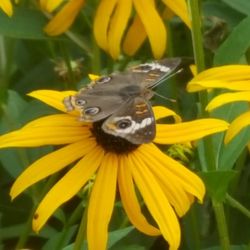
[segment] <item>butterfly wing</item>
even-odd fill
[[[145,98],[141,97],[137,97],[128,101],[118,110],[112,115],[103,123],[102,128],[106,133],[123,138],[134,144],[139,144],[148,143],[152,141],[155,137],[156,129],[155,120],[151,105]]]
[[[69,111],[75,108],[79,109],[81,113],[80,120],[90,122],[95,122],[105,118],[117,112],[122,104],[133,98],[140,96],[144,96],[146,99],[150,99],[153,94],[144,95],[145,89],[155,86],[175,70],[181,62],[181,58],[169,58],[150,63],[146,63],[133,67],[122,73],[114,73],[108,76],[103,76],[91,83],[88,87],[81,90],[74,96],[69,97],[64,100],[65,107]]]
[[[131,81],[140,85],[142,89],[148,88],[152,88],[159,84],[162,81],[172,74],[178,67],[181,63],[181,58],[167,58],[161,60],[155,61],[148,63],[141,64],[133,67],[129,69],[130,75],[134,78]]]

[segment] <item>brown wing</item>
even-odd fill
[[[142,97],[137,97],[132,99],[127,102],[116,112],[106,120],[102,126],[102,128],[106,133],[123,138],[134,144],[139,144],[148,143],[152,141],[155,137],[156,129],[155,120],[151,105],[147,100]]]

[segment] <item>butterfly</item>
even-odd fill
[[[68,112],[77,109],[81,111],[80,120],[86,122],[95,122],[103,120],[102,129],[105,133],[123,138],[133,144],[138,144],[149,143],[155,138],[156,130],[156,126],[154,114],[149,100],[153,97],[154,93],[151,89],[163,81],[177,69],[181,62],[181,58],[169,58],[148,63],[144,63],[130,68],[124,72],[114,73],[106,76],[102,76],[93,81],[86,87],[80,90],[76,95],[66,97],[63,102]]]

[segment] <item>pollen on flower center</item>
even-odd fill
[[[132,144],[132,143],[120,137],[119,137],[105,133],[102,128],[102,123],[103,125],[104,120],[99,121],[95,122],[94,121],[91,131],[94,137],[95,137],[98,144],[103,147],[104,150],[108,152],[113,152],[119,154],[123,154],[128,153],[136,149],[139,145]]]

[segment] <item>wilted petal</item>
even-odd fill
[[[133,22],[128,29],[127,33],[124,39],[123,48],[124,52],[128,55],[131,56],[135,54],[141,46],[145,40],[147,36],[147,35],[142,22],[139,16],[137,15],[135,15]]]
[[[207,105],[206,110],[210,111],[225,104],[232,103],[230,102],[248,101],[249,103],[250,99],[250,92],[247,92],[243,91],[245,92],[227,93],[219,95],[212,99],[212,101]]]
[[[37,182],[59,171],[71,163],[75,161],[85,155],[89,152],[94,148],[96,144],[94,140],[84,140],[69,145],[62,148],[58,150],[52,152],[39,159],[32,164],[25,170],[22,173],[16,180],[13,185],[10,192],[11,198],[13,199],[17,196],[27,188]]]
[[[120,159],[120,164],[118,174],[118,181],[120,194],[123,206],[129,219],[134,226],[140,231],[148,235],[152,235],[152,236],[161,234],[160,233],[160,231],[156,228],[148,223],[146,219],[146,218],[141,211],[140,205],[137,198],[132,177],[130,170],[133,166],[128,167],[127,165],[131,163],[128,161],[126,156],[121,156]]]
[[[70,0],[70,1],[66,3],[63,7],[51,20],[46,26],[44,30],[47,33],[52,36],[55,36],[67,31],[74,21],[78,13],[79,13],[85,2],[85,0]]]
[[[247,112],[237,117],[230,125],[228,130],[227,131],[225,138],[225,143],[229,143],[242,129],[249,125],[250,125],[250,111]]]
[[[165,26],[154,5],[154,2],[150,0],[133,0],[134,6],[144,26],[146,32],[149,38],[149,39],[154,57],[157,59],[161,58],[165,52],[167,39],[167,35]]]
[[[76,91],[63,91],[45,90],[38,90],[36,91],[30,92],[28,95],[41,101],[47,104],[52,107],[61,111],[66,112],[66,109],[63,103],[64,98],[76,94]],[[77,114],[76,112],[72,112],[73,114]]]
[[[115,11],[110,21],[110,24],[108,34],[108,49],[111,56],[115,59],[120,55],[120,46],[122,37],[128,22],[131,13],[132,7],[132,0],[119,0],[117,3]]]
[[[0,7],[8,16],[12,16],[13,15],[13,11],[11,1],[9,0],[1,0],[0,3]]]
[[[185,0],[162,0],[166,5],[166,6],[179,16],[188,27],[191,28],[191,22],[189,17],[188,12],[187,4]]]
[[[50,12],[54,11],[54,10],[64,2],[64,0],[40,0],[40,5],[42,10]]]
[[[102,162],[97,174],[93,188],[91,192],[88,208],[87,232],[88,244],[88,250],[105,250],[107,242],[108,234],[108,227],[111,217],[114,205],[116,192],[117,175],[118,165],[118,157],[114,154],[106,154],[102,160]]]
[[[99,167],[101,162],[103,158],[103,150],[99,148],[94,148],[96,149],[89,153],[82,159],[57,182],[47,194],[44,199],[40,203],[35,213],[33,220],[33,227],[34,231],[38,232],[48,219],[55,211],[57,208],[70,199],[80,190],[91,177]]]
[[[101,1],[98,6],[95,17],[93,26],[94,34],[96,41],[99,46],[106,51],[108,51],[108,39],[107,35],[108,35],[109,22],[118,0],[101,0]]]
[[[174,250],[178,249],[180,242],[180,229],[178,221],[176,215],[168,201],[161,187],[158,182],[153,175],[142,161],[139,161],[135,154],[129,154],[128,158],[131,162],[134,166],[130,170],[137,186],[143,198],[148,209],[158,225],[163,236],[168,242],[170,247],[169,250]]]
[[[157,124],[156,131],[156,136],[154,140],[155,143],[166,144],[171,144],[182,143],[200,139],[205,136],[226,130],[228,127],[228,123],[223,120],[217,119],[201,119],[188,122],[184,122],[175,124]]]

